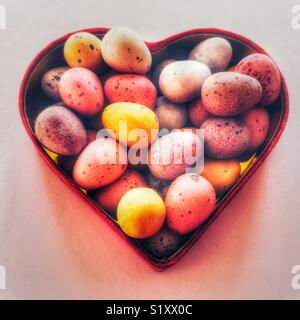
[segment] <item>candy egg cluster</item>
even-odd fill
[[[52,102],[45,106],[35,119],[34,128],[36,137],[45,150],[57,155],[56,161],[61,170],[115,221],[127,236],[133,238],[155,259],[166,259],[179,250],[187,238],[209,220],[222,197],[235,185],[242,174],[241,162],[254,156],[257,151],[265,145],[270,127],[270,108],[276,108],[275,102],[280,95],[281,83],[280,72],[272,59],[264,54],[253,53],[236,60],[235,49],[230,40],[220,37],[210,37],[191,46],[185,56],[178,58],[173,54],[154,57],[146,44],[136,32],[124,27],[110,29],[102,38],[87,32],[79,32],[72,35],[65,41],[63,52],[65,66],[58,65],[47,71],[41,79],[41,89]]]

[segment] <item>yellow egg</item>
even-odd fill
[[[157,137],[159,126],[158,120],[154,112],[147,107],[140,104],[127,102],[112,103],[104,109],[102,116],[102,123],[105,128],[114,131],[117,139],[122,143],[130,147],[132,146],[141,148],[146,147]]]
[[[255,154],[251,156],[252,157],[248,159],[241,162],[240,161],[241,171],[241,175],[245,174],[246,173],[247,173],[250,168],[255,162],[257,159],[256,155]]]
[[[120,200],[117,211],[117,219],[120,226],[124,233],[131,237],[141,239],[150,237],[156,234],[160,230],[164,223],[166,216],[166,208],[163,200],[157,192],[150,188],[140,187],[142,188],[135,188],[127,192]]]
[[[101,50],[101,42],[99,38],[92,34],[85,32],[76,33],[69,37],[65,44],[64,49],[64,55],[65,59],[69,66],[74,67],[81,67],[89,69],[95,71],[99,69],[103,64],[103,60]]]
[[[218,194],[222,193],[228,190],[236,181],[240,177],[241,168],[240,164],[237,160],[231,159],[233,160],[222,160],[206,159],[204,165],[204,169],[201,175],[205,178],[212,184]]]

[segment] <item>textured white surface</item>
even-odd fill
[[[0,221],[0,265],[5,266],[7,275],[7,290],[0,290],[0,299],[91,298],[131,299],[148,298],[193,299],[216,298],[300,298],[300,290],[296,291],[291,288],[291,267],[300,263],[300,208],[299,185],[300,141],[299,137],[300,105],[300,30],[293,30],[291,26],[291,9],[296,1],[232,1],[128,0],[86,0],[82,1],[62,0],[1,0],[0,4],[5,5],[7,13],[7,30],[0,30],[0,94],[0,140],[1,144],[0,187],[1,206]],[[154,40],[194,27],[219,27],[240,33],[259,43],[274,57],[286,77],[289,89],[291,110],[288,125],[277,147],[245,187],[226,209],[220,217],[186,256],[175,266],[163,273],[158,273],[149,268],[138,256],[123,243],[107,225],[55,176],[39,157],[22,127],[17,110],[17,100],[20,81],[27,66],[36,53],[52,40],[68,32],[86,27],[112,26],[123,25],[133,28],[148,40]]]

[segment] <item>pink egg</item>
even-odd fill
[[[201,155],[202,151],[200,139],[191,131],[176,131],[168,134],[155,141],[150,148],[148,164],[150,170],[153,175],[160,179],[167,180],[171,180],[184,173],[186,169],[192,166]]]
[[[264,108],[260,107],[257,107],[253,108],[241,115],[240,119],[246,126],[249,130],[251,139],[250,140],[250,144],[248,148],[252,151],[255,150],[262,145],[265,140],[267,136],[270,124],[270,118],[268,113]]]
[[[188,173],[180,176],[170,185],[166,195],[165,201],[167,212],[167,223],[170,228],[171,229],[181,234],[186,234],[194,230],[198,227],[208,218],[215,208],[216,200],[216,194],[214,189],[210,182],[200,175],[192,173]]]
[[[63,74],[59,84],[59,92],[62,99],[67,106],[76,111],[84,115],[94,115],[100,111],[103,105],[104,101],[104,96],[102,87],[101,83],[96,74],[89,70],[84,68],[72,68]]]
[[[82,151],[75,164],[73,170],[73,179],[81,188],[89,190],[96,189],[107,185],[118,179],[125,171],[127,167],[127,155],[126,151],[115,139],[101,137],[92,142]]]

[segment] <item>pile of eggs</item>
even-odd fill
[[[281,82],[280,72],[271,58],[263,54],[250,54],[232,67],[233,49],[229,41],[220,37],[212,37],[198,43],[184,60],[166,59],[152,66],[152,55],[145,43],[136,32],[124,27],[116,27],[107,32],[102,40],[86,31],[72,34],[64,44],[64,56],[66,64],[50,70],[41,78],[41,87],[45,95],[54,101],[51,105],[45,107],[35,120],[34,129],[36,137],[45,149],[56,154],[58,166],[103,209],[113,218],[126,235],[138,240],[151,255],[159,259],[169,257],[180,247],[186,237],[201,226],[215,210],[217,202],[237,181],[241,175],[240,156],[254,154],[257,149],[262,146],[268,134],[270,119],[267,107],[273,104],[280,94]],[[178,150],[188,149],[195,159],[203,156],[203,149],[198,148],[203,142],[196,133],[196,129],[204,129],[204,148],[205,158],[203,170],[188,172],[194,164],[184,159],[177,164]],[[128,151],[137,144],[142,149],[147,149],[149,154],[145,162],[129,160]],[[128,133],[135,129],[142,129],[146,136],[142,140]],[[163,163],[165,150],[172,150],[169,163]],[[113,135],[103,136],[96,133],[102,128]],[[128,132],[120,129],[120,121],[126,121]],[[159,135],[160,129],[168,129],[170,133]]]

